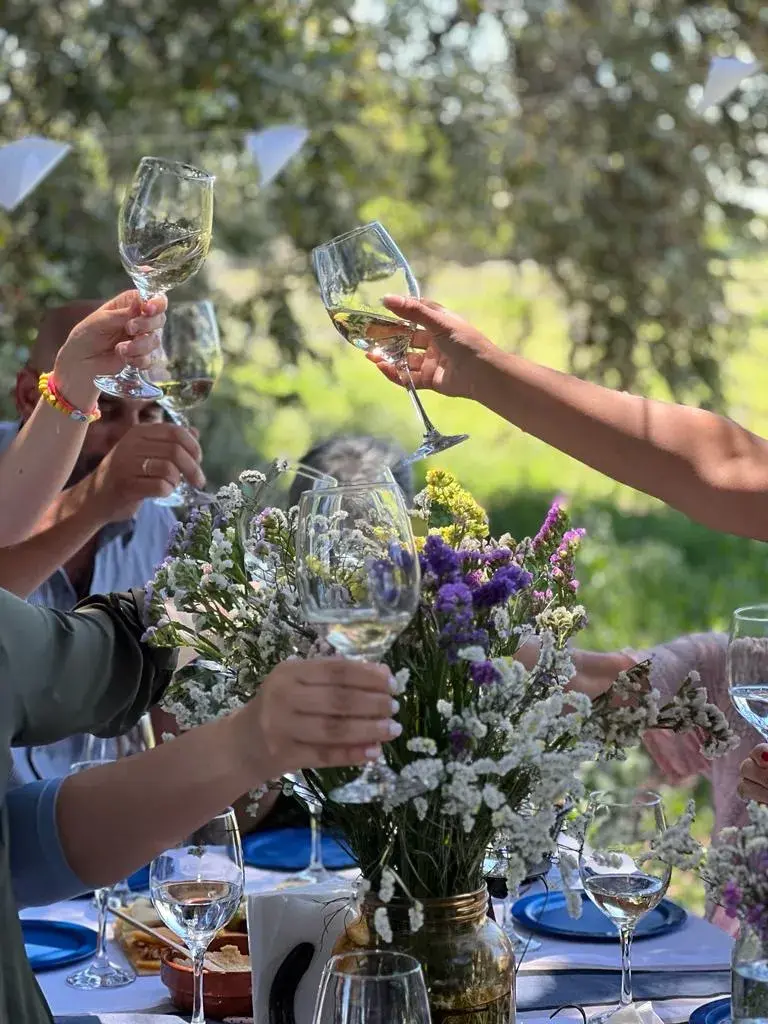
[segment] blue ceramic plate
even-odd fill
[[[247,865],[260,869],[284,872],[301,871],[308,866],[310,856],[311,834],[309,828],[294,827],[267,829],[246,836],[242,838],[244,860]],[[336,871],[354,867],[356,863],[344,846],[330,834],[322,833],[322,854],[324,865],[328,870]]]
[[[76,963],[92,956],[96,952],[97,934],[95,930],[73,923],[42,920],[23,919],[21,923],[27,956],[33,971],[45,971]]]
[[[127,883],[129,888],[132,892],[145,893],[149,892],[149,882],[150,868],[147,864],[128,878]],[[93,891],[88,891],[80,894],[73,899],[91,899],[94,895]]]
[[[578,919],[571,918],[568,913],[564,894],[560,892],[532,894],[516,901],[512,909],[513,918],[523,927],[538,934],[560,938],[584,941],[618,943],[618,933],[616,928],[604,914],[584,895],[582,916]],[[663,935],[680,928],[687,919],[686,911],[669,901],[664,899],[657,908],[640,919],[634,935],[635,940]]]
[[[689,1019],[691,1024],[730,1024],[731,1018],[731,1009],[730,998],[722,998],[703,1005],[694,1010]]]

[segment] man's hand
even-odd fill
[[[424,329],[415,331],[411,349],[407,357],[413,383],[418,388],[430,389],[448,396],[473,398],[473,370],[478,361],[495,349],[493,343],[475,328],[459,317],[431,300],[386,296],[383,301],[385,306],[398,316]],[[373,361],[387,378],[402,386],[404,382],[396,366],[374,353],[369,353],[368,358]]]
[[[380,756],[381,744],[396,738],[403,729],[391,718],[399,708],[389,689],[390,670],[384,666],[338,658],[319,658],[307,660],[288,660],[269,673],[256,697],[232,716],[243,758],[253,763],[253,771],[265,778],[275,778],[287,772],[307,768],[356,765]]]
[[[118,373],[127,362],[142,370],[150,367],[161,344],[161,333],[164,325],[167,299],[161,294],[142,304],[138,291],[131,290],[122,293],[100,307],[78,324],[70,333],[55,362],[55,376],[66,399],[81,408],[90,410],[97,392],[92,380],[96,375]]]
[[[203,454],[195,437],[186,429],[166,423],[140,425],[129,430],[93,473],[75,486],[84,492],[84,500],[103,523],[119,521],[132,517],[144,499],[168,496],[184,477],[194,487],[203,488],[206,481],[199,464]]]

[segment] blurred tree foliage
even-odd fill
[[[727,240],[763,240],[765,227],[740,200],[740,186],[759,184],[768,129],[762,77],[755,78],[726,110],[701,119],[692,109],[711,54],[760,52],[768,20],[758,0],[498,0],[274,0],[269,4],[224,0],[5,0],[0,31],[0,141],[35,133],[71,141],[75,151],[13,215],[0,214],[0,374],[3,378],[33,334],[42,307],[76,296],[107,295],[126,283],[116,255],[115,220],[120,194],[139,157],[146,152],[195,161],[218,174],[214,253],[208,264],[242,283],[219,298],[233,367],[258,347],[274,353],[275,366],[311,347],[295,317],[293,295],[307,272],[311,246],[366,217],[383,218],[427,280],[431,265],[447,257],[471,263],[490,257],[537,261],[551,273],[569,302],[573,366],[577,371],[622,387],[644,386],[652,373],[662,374],[673,396],[718,405],[722,398],[718,368],[738,327],[726,303]],[[273,187],[260,192],[256,170],[242,155],[242,133],[281,122],[303,123],[312,131],[306,150]],[[237,449],[236,396],[246,415],[264,415],[231,375],[209,410]]]

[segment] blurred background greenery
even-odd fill
[[[227,372],[199,417],[212,484],[279,454],[299,456],[312,442],[339,431],[393,435],[408,449],[418,440],[409,400],[334,334],[313,288],[307,259],[311,246],[366,219],[381,218],[413,263],[425,291],[476,323],[501,345],[609,385],[728,411],[754,430],[768,434],[768,308],[763,287],[768,133],[766,77],[758,74],[721,110],[694,112],[711,56],[759,56],[768,26],[767,9],[757,0],[300,0],[218,0],[5,0],[0,31],[0,142],[35,133],[68,141],[75,149],[46,183],[13,214],[0,214],[0,391],[5,414],[12,414],[9,388],[44,307],[78,296],[106,296],[127,284],[117,256],[115,221],[122,190],[140,156],[149,153],[199,163],[218,175],[214,247],[205,271],[173,298],[215,297],[228,355]],[[589,535],[581,560],[583,597],[591,618],[583,643],[604,650],[655,643],[688,631],[726,627],[733,606],[768,597],[763,545],[711,533],[570,461],[471,404],[427,396],[428,409],[444,432],[468,431],[473,439],[441,459],[488,506],[495,530],[534,531],[553,496],[564,495]],[[273,186],[260,190],[257,169],[243,153],[243,133],[281,123],[304,124],[311,132],[305,149]],[[698,784],[701,832],[711,827],[706,786]],[[651,769],[638,754],[622,770],[641,780]],[[681,897],[695,907],[701,894],[684,885]],[[678,810],[687,794],[675,790],[669,801]]]

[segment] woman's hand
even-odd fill
[[[127,362],[142,370],[152,365],[154,355],[161,345],[161,333],[164,325],[168,299],[163,295],[158,295],[143,304],[137,291],[131,290],[120,294],[97,309],[74,328],[57,356],[54,369],[56,379],[65,398],[80,408],[86,408],[85,399],[91,400],[96,392],[92,382],[96,375],[118,373]]]
[[[253,760],[254,774],[267,779],[304,768],[340,767],[364,763],[380,756],[382,744],[399,736],[403,728],[392,717],[400,707],[391,694],[389,669],[385,666],[339,658],[317,658],[284,662],[271,672],[252,701],[234,714],[238,734],[246,746],[244,754]]]
[[[430,389],[449,396],[473,398],[473,379],[475,367],[486,357],[497,350],[495,345],[479,331],[464,320],[430,300],[386,295],[383,304],[398,316],[424,329],[416,331],[407,358],[414,385],[418,388]],[[389,380],[402,386],[403,382],[397,367],[376,353],[369,353],[367,357],[373,361]]]
[[[740,781],[738,787],[738,793],[745,800],[768,804],[768,744],[760,744],[754,748],[749,757],[740,765]]]

